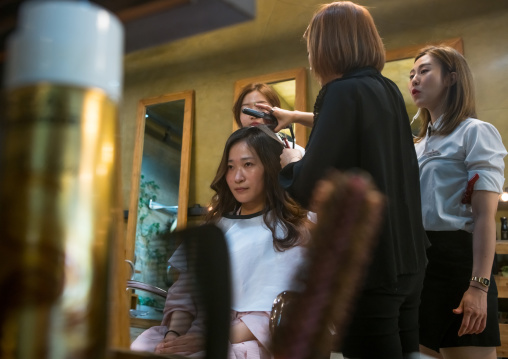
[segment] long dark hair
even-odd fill
[[[232,213],[242,205],[237,201],[229,188],[226,179],[226,175],[228,168],[228,160],[230,151],[233,145],[244,141],[251,150],[257,154],[264,166],[264,187],[266,195],[266,209],[263,215],[264,222],[272,233],[274,248],[280,252],[297,245],[306,234],[307,212],[300,207],[289,196],[279,184],[278,175],[281,169],[280,162],[280,156],[284,147],[282,143],[277,139],[275,134],[269,135],[271,131],[267,129],[263,131],[262,126],[244,127],[234,132],[226,142],[222,158],[215,177],[210,187],[216,192],[211,201],[211,208],[205,219],[207,223],[215,223],[225,214]],[[283,237],[277,237],[276,231],[277,225],[283,229]]]

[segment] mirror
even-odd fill
[[[175,229],[182,229],[186,227],[187,221],[189,186],[190,158],[192,134],[194,90],[139,100],[137,112],[137,126],[131,182],[131,191],[126,240],[126,258],[132,262],[131,279],[167,290],[172,283],[171,273],[166,262],[178,245],[171,234]],[[131,325],[134,319],[147,319],[156,320],[162,317],[162,311],[164,300],[149,293],[135,292],[131,307]],[[153,313],[153,309],[158,313]]]
[[[404,99],[404,100],[410,121],[413,119],[418,109],[412,100],[408,90],[409,74],[414,62],[414,58],[420,49],[428,45],[432,45],[443,44],[454,48],[458,51],[463,54],[463,43],[461,38],[454,38],[435,43],[431,43],[416,45],[388,51],[386,53],[386,62],[382,74],[396,83]],[[415,136],[418,132],[421,124],[419,120],[415,120],[411,126],[411,130]]]
[[[249,83],[265,83],[271,86],[277,93],[281,101],[281,108],[291,110],[307,111],[306,104],[306,97],[307,79],[305,67],[301,67],[280,72],[252,77],[239,80],[235,82],[233,103],[237,99],[242,89]],[[303,147],[307,145],[307,129],[303,125],[295,124],[294,131],[297,144]],[[233,131],[239,128],[233,118]]]

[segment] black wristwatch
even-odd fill
[[[486,278],[473,276],[470,280],[471,281],[477,282],[481,284],[483,286],[487,288],[489,288],[490,284],[490,280]]]

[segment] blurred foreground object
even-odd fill
[[[25,2],[20,10],[19,26],[9,39],[4,91],[5,98],[0,125],[0,215],[3,224],[0,228],[0,292],[4,298],[0,311],[0,357],[4,359],[17,358],[104,358],[106,353],[108,306],[108,276],[110,248],[117,228],[114,213],[120,204],[117,188],[119,176],[119,155],[117,107],[122,87],[123,29],[119,21],[108,12],[88,2],[52,1]]]
[[[273,352],[276,359],[306,359],[329,358],[332,349],[338,346],[347,326],[349,317],[354,309],[354,299],[362,287],[364,277],[370,261],[372,251],[377,241],[377,234],[381,222],[384,199],[382,195],[375,189],[369,177],[359,174],[344,174],[334,171],[316,185],[313,201],[316,205],[318,222],[312,233],[306,267],[302,267],[297,278],[304,290],[300,293],[286,292],[280,295],[275,302],[272,311]]]

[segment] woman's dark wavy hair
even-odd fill
[[[251,150],[257,154],[264,166],[264,185],[266,196],[266,209],[263,215],[264,222],[272,233],[274,248],[279,251],[283,251],[297,245],[306,234],[307,212],[296,203],[279,184],[278,175],[281,169],[280,162],[280,156],[284,147],[273,133],[273,137],[268,134],[270,130],[263,131],[259,125],[255,127],[244,127],[234,132],[226,142],[222,158],[215,177],[210,187],[216,192],[211,201],[211,209],[204,220],[208,223],[218,222],[223,215],[232,213],[241,206],[230,190],[226,180],[226,176],[228,169],[228,163],[229,153],[233,145],[244,141]],[[283,230],[283,237],[277,237],[276,228],[278,224]]]

